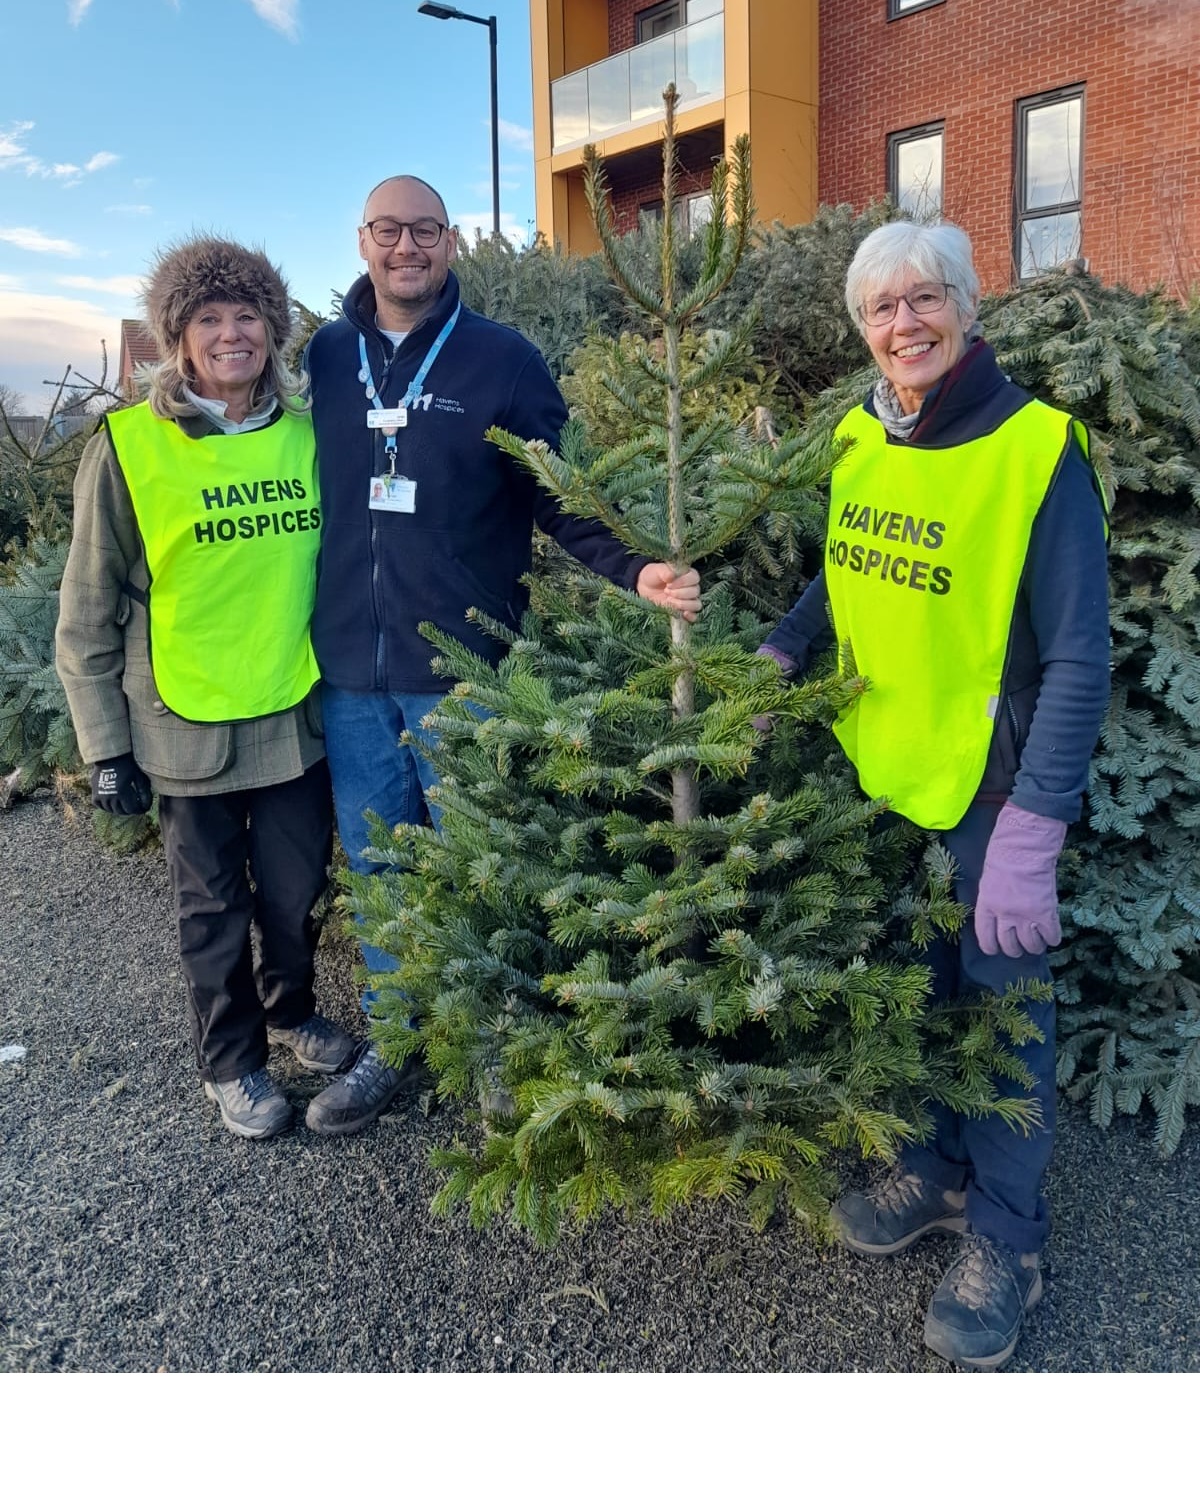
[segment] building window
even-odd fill
[[[887,0],[887,12],[888,20],[893,20],[917,10],[921,10],[945,3],[945,0]]]
[[[665,0],[636,14],[636,43],[641,44],[723,11],[723,0]]]
[[[1081,248],[1083,86],[1076,86],[1018,101],[1016,125],[1016,177],[1014,243],[1014,260],[1022,281],[1079,257]]]
[[[927,220],[940,217],[943,195],[944,122],[937,122],[890,134],[888,138],[887,189],[900,210],[919,220]]]
[[[665,0],[665,1],[639,13],[636,17],[636,41],[640,44],[682,27],[685,23],[685,0]]]
[[[712,201],[710,192],[700,192],[679,197],[675,202],[675,221],[677,229],[689,235],[693,234],[708,224],[712,217]],[[663,218],[663,203],[660,198],[639,205],[638,215],[639,229],[661,223]]]

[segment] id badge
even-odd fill
[[[395,432],[397,428],[406,427],[408,414],[406,407],[390,408],[368,409],[367,414],[367,425],[369,429],[383,429],[388,432]]]
[[[415,512],[416,482],[402,476],[375,476],[369,481],[369,508],[377,510],[411,514]]]

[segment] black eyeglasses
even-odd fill
[[[413,241],[418,247],[429,248],[437,245],[448,226],[430,217],[421,218],[411,223],[385,217],[370,221],[361,227],[368,231],[376,244],[383,248],[395,246],[400,240],[405,229],[409,230]]]
[[[948,293],[955,285],[942,282],[926,282],[914,286],[898,296],[881,296],[859,305],[858,311],[864,323],[875,328],[893,321],[898,313],[900,301],[906,303],[913,314],[919,317],[938,311],[946,304]]]

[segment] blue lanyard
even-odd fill
[[[423,392],[424,383],[446,341],[456,325],[461,309],[461,301],[455,308],[438,335],[408,387],[400,405],[406,409],[419,399]],[[365,336],[360,332],[358,338],[360,361],[359,379],[364,385],[368,396],[377,410],[382,410],[385,406],[374,385],[369,365]],[[396,438],[393,432],[385,434],[385,447],[394,474]]]

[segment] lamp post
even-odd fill
[[[418,6],[418,13],[442,20],[463,20],[487,26],[489,33],[490,55],[493,229],[494,236],[500,235],[499,162],[498,127],[497,36],[497,20],[495,16],[484,17],[466,13],[452,6],[440,4],[428,0]]]

